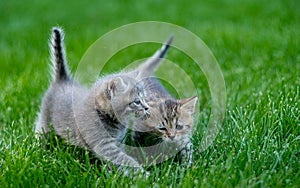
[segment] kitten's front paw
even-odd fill
[[[146,179],[147,178],[150,176],[150,172],[145,170],[142,168],[139,169],[142,174],[145,175]]]
[[[145,171],[145,175],[146,179],[148,179],[150,175],[150,172],[149,171]]]
[[[150,172],[145,170],[141,167],[139,168],[134,168],[132,172],[132,169],[128,169],[124,170],[124,174],[125,176],[133,178],[134,177],[140,173],[141,175],[145,175],[146,179],[147,178],[150,176]]]
[[[144,168],[140,167],[138,168],[136,168],[134,173],[136,173],[134,174],[140,173],[140,177],[144,177],[143,176],[147,179],[149,178],[150,174],[150,172],[145,170]]]
[[[178,156],[179,154],[179,161],[183,166],[188,167],[188,168],[192,166],[192,158],[193,160],[191,145],[189,142],[179,153]]]

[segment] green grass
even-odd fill
[[[124,1],[120,3],[105,1],[81,2],[65,1],[61,2],[49,1],[27,1],[0,1],[0,89],[0,187],[93,187],[98,186],[117,187],[121,185],[125,187],[168,187],[195,187],[300,187],[300,181],[300,73],[300,21],[299,2],[295,0],[280,1],[250,0],[237,2],[232,0],[202,2],[194,1],[171,2],[155,1],[139,3],[132,1]],[[92,160],[89,152],[59,144],[50,143],[50,149],[43,149],[34,138],[34,124],[41,99],[49,84],[49,67],[48,40],[51,26],[61,25],[66,31],[66,43],[71,70],[75,71],[77,65],[85,51],[98,37],[119,26],[132,22],[154,20],[174,23],[190,30],[202,38],[214,54],[221,68],[225,78],[227,94],[227,105],[226,116],[221,130],[211,146],[203,152],[194,151],[195,161],[191,168],[182,170],[178,165],[169,163],[153,168],[147,180],[141,174],[132,179],[116,172],[108,173],[105,166],[101,166],[98,161]],[[186,70],[195,77],[202,95],[200,119],[193,137],[195,147],[199,146],[209,113],[210,96],[205,79],[190,68]],[[127,58],[143,57],[136,48],[132,54],[127,54]],[[172,52],[168,57],[183,60],[180,54]],[[116,63],[127,60],[121,55],[113,59]],[[108,69],[118,70],[118,63]]]

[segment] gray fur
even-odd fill
[[[138,167],[139,165],[137,161],[123,151],[118,145],[119,143],[118,138],[122,136],[126,126],[132,121],[144,119],[148,112],[149,107],[145,100],[146,95],[143,88],[138,84],[137,72],[141,75],[148,75],[148,72],[153,73],[162,56],[166,53],[166,47],[151,57],[151,61],[146,62],[147,65],[134,71],[109,75],[97,81],[92,88],[87,88],[82,86],[70,77],[67,64],[63,40],[63,33],[61,29],[57,28],[53,28],[50,48],[51,52],[53,68],[53,80],[42,101],[41,108],[36,125],[36,130],[37,135],[48,134],[50,130],[50,126],[52,126],[56,134],[66,140],[71,144],[82,147],[86,147],[93,152],[98,157],[106,161],[110,161],[121,166],[126,164],[132,167]]]
[[[155,71],[165,56],[173,40],[173,36],[171,36],[160,49],[156,51],[153,55],[140,65],[136,70],[132,71],[132,73],[136,79],[141,80],[146,79],[144,78],[152,77]]]

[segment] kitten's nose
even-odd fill
[[[146,112],[147,111],[149,110],[149,107],[147,103],[143,103],[142,106]]]
[[[169,139],[173,140],[175,136],[173,135],[168,137],[171,138]]]

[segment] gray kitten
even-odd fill
[[[52,125],[55,133],[73,145],[87,148],[95,154],[99,158],[105,161],[110,161],[118,165],[127,165],[133,167],[138,167],[139,163],[133,158],[125,153],[118,145],[119,143],[118,138],[124,134],[125,127],[132,122],[138,120],[142,122],[149,116],[149,106],[145,100],[147,94],[139,82],[143,78],[148,77],[152,75],[156,67],[164,56],[168,48],[172,38],[159,50],[150,58],[135,70],[128,72],[123,72],[106,76],[97,81],[91,88],[84,87],[71,78],[67,65],[63,39],[63,31],[56,27],[52,29],[52,36],[50,46],[54,71],[53,76],[53,80],[42,101],[41,108],[36,125],[36,131],[37,135],[47,135]]]

